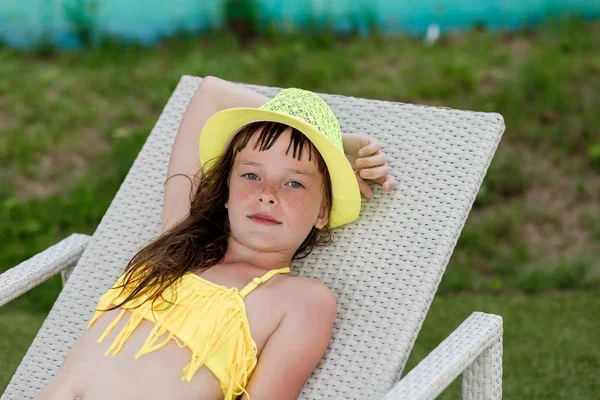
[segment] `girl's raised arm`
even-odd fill
[[[201,173],[200,163],[198,150],[200,133],[205,123],[213,114],[224,109],[236,107],[260,107],[269,100],[267,97],[236,84],[213,76],[207,76],[202,80],[197,91],[192,98],[184,115],[176,136],[170,158],[165,185],[162,218],[162,232],[166,231],[175,223],[189,214],[191,198],[199,183],[195,176],[200,177]]]

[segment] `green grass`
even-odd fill
[[[496,111],[504,114],[507,130],[489,169],[447,271],[449,285],[443,284],[440,291],[497,292],[501,290],[526,291],[562,287],[549,271],[550,282],[543,285],[528,284],[518,271],[539,268],[552,269],[556,258],[566,256],[566,262],[580,263],[579,257],[599,253],[597,217],[600,192],[597,148],[600,144],[600,96],[595,95],[600,91],[600,24],[570,19],[540,26],[540,30],[498,34],[476,32],[445,37],[434,47],[424,47],[419,40],[406,38],[360,38],[340,39],[292,34],[262,38],[243,48],[230,33],[168,41],[156,49],[122,48],[113,43],[84,53],[58,53],[43,57],[7,49],[0,50],[1,89],[0,110],[0,216],[16,223],[0,225],[0,234],[6,238],[0,265],[11,266],[75,231],[92,233],[182,74],[216,75],[230,80],[281,86],[298,86],[324,92],[481,111]],[[578,280],[577,287],[597,286],[600,264],[589,257],[585,278]],[[474,275],[463,281],[464,273]]]
[[[81,53],[58,52],[47,49],[33,54],[0,47],[0,222],[2,245],[0,271],[6,270],[75,232],[92,234],[182,75],[215,75],[232,81],[283,87],[296,86],[316,91],[369,98],[501,113],[508,126],[479,192],[439,288],[440,295],[458,294],[465,304],[478,298],[496,299],[527,294],[533,303],[554,295],[558,289],[574,291],[564,296],[590,297],[600,286],[600,129],[600,23],[569,19],[546,22],[537,29],[507,33],[471,32],[443,37],[434,47],[425,47],[419,39],[403,37],[386,38],[379,35],[369,38],[294,33],[265,36],[244,45],[228,32],[214,33],[201,38],[189,36],[169,40],[152,49],[107,42],[101,47]],[[62,287],[58,275],[1,309],[9,322],[16,317],[37,319],[49,311]],[[534,393],[543,392],[542,378],[521,382],[532,374],[525,374],[512,383]],[[526,362],[515,357],[505,360],[506,371],[520,370]],[[16,333],[2,336],[4,348],[24,339]],[[447,332],[459,324],[445,319],[434,326]],[[560,380],[567,372],[547,369],[549,379]],[[579,317],[579,313],[555,315],[556,319]],[[535,358],[536,369],[547,360]],[[542,323],[537,332],[548,333]],[[590,363],[599,355],[589,353]],[[572,384],[572,390],[586,387]]]
[[[503,319],[503,399],[595,399],[600,388],[597,373],[600,367],[600,347],[598,347],[597,334],[600,330],[600,298],[592,291],[556,291],[532,296],[503,294],[499,295],[483,295],[463,294],[444,296],[436,295],[405,369],[404,376],[468,317],[472,312],[477,311],[500,315]],[[441,394],[440,399],[460,399],[460,378]]]

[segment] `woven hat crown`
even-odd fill
[[[313,92],[297,88],[288,88],[282,90],[272,99],[259,108],[259,109],[284,113],[303,120],[326,137],[343,153],[343,147],[340,127],[338,121],[330,107],[317,95]]]

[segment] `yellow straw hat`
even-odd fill
[[[333,201],[329,219],[330,228],[334,228],[356,220],[359,215],[361,204],[360,192],[354,171],[344,155],[341,132],[337,118],[327,104],[316,93],[296,88],[282,89],[273,99],[258,108],[230,108],[217,112],[207,120],[200,135],[199,143],[200,161],[204,171],[208,171],[218,157],[223,154],[230,139],[246,124],[258,121],[272,121],[282,123],[297,129],[305,135],[315,146],[327,164],[332,184]]]

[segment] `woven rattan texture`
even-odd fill
[[[73,234],[66,238],[7,271],[0,275],[0,306],[5,304],[49,279],[53,276],[63,271],[75,266],[91,237],[81,234]]]
[[[461,381],[462,398],[466,400],[477,399],[489,399],[498,400],[502,399],[502,382],[503,368],[502,361],[503,343],[502,331],[501,334],[496,336],[495,340],[488,349],[481,354],[462,374]]]
[[[386,395],[382,400],[395,400],[399,399],[422,400],[437,398],[462,372],[461,387],[461,400],[502,400],[502,345],[503,325],[502,318],[497,315],[478,312],[474,312],[437,347],[432,351],[391,390]]]
[[[397,190],[385,193],[379,185],[373,185],[374,197],[370,200],[363,199],[361,217],[356,221],[334,230],[335,240],[329,247],[315,250],[311,256],[292,265],[292,274],[317,277],[332,289],[338,301],[338,312],[333,335],[326,354],[303,389],[300,399],[378,399],[399,379],[480,185],[504,130],[504,123],[500,114],[475,112],[320,94],[338,117],[342,132],[368,134],[378,139],[389,156],[391,170],[397,181]],[[2,399],[31,399],[54,375],[71,345],[81,333],[91,317],[100,295],[112,285],[129,260],[144,243],[160,234],[163,188],[170,153],[176,132],[191,97],[200,83],[200,77],[183,76],[121,186],[81,258],[10,383]],[[271,97],[282,89],[250,85],[245,86]]]

